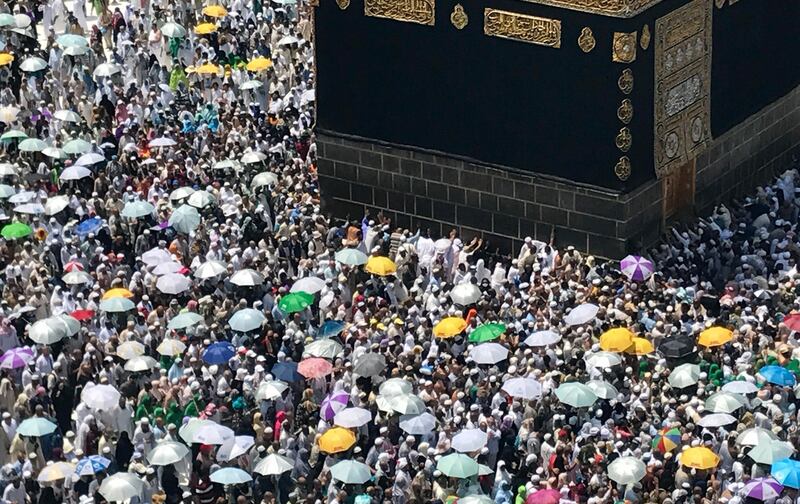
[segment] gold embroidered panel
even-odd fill
[[[407,22],[417,23],[430,26],[434,25],[435,19],[435,0],[364,0],[364,13],[368,16],[384,18]]]
[[[655,74],[654,163],[656,174],[660,178],[698,155],[711,139],[710,124],[710,99],[712,32],[711,28],[713,3],[707,0],[694,0],[689,3],[657,20],[655,30]]]
[[[525,0],[534,3],[558,7],[579,11],[622,18],[631,18],[661,2],[661,0]]]
[[[542,45],[557,48],[561,48],[561,21],[547,18],[526,15],[505,11],[486,8],[484,12],[484,31],[486,35]]]

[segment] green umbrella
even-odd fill
[[[15,222],[5,226],[0,233],[3,238],[10,239],[23,238],[28,236],[32,234],[32,229],[27,225],[23,223],[19,222]]]
[[[43,141],[39,139],[33,138],[28,138],[21,141],[18,147],[20,151],[29,152],[40,152],[46,148],[47,148],[47,144]]]
[[[345,264],[353,266],[363,265],[367,263],[368,257],[362,252],[356,249],[350,248],[346,248],[336,252],[335,257],[336,261]]]
[[[58,426],[44,418],[38,417],[34,417],[25,420],[18,425],[17,432],[18,434],[31,437],[41,437],[53,433]]]
[[[468,456],[460,453],[454,453],[441,458],[437,464],[436,469],[440,471],[444,474],[449,477],[465,479],[477,475],[479,471],[479,467],[477,462]]]
[[[74,154],[72,155],[87,153],[92,149],[92,145],[88,142],[82,139],[73,139],[63,145],[62,150],[68,154]]]
[[[469,342],[481,343],[493,340],[501,336],[506,331],[506,325],[499,323],[487,323],[478,327],[469,334]]]
[[[79,35],[69,34],[65,34],[58,37],[56,41],[59,45],[66,48],[67,47],[77,46],[84,47],[88,47],[89,43],[87,38]]]
[[[125,204],[125,205],[120,214],[124,217],[134,219],[144,217],[150,215],[155,211],[155,207],[147,201],[137,200]]]
[[[133,310],[136,306],[133,302],[128,299],[120,297],[113,298],[101,301],[99,308],[103,311],[115,313],[120,313]]]
[[[363,484],[370,480],[372,476],[369,466],[361,462],[349,460],[343,460],[330,467],[331,474],[333,478],[346,484]]]
[[[18,139],[24,139],[28,138],[28,135],[22,131],[13,129],[7,131],[0,136],[0,141],[10,141]]]
[[[178,330],[187,328],[197,324],[204,320],[203,316],[197,313],[193,312],[186,312],[178,315],[170,320],[167,327],[170,329],[176,329]]]
[[[304,310],[313,303],[313,295],[301,291],[285,294],[278,303],[279,308],[286,313],[292,313],[299,312]]]
[[[561,384],[555,391],[557,398],[563,403],[577,408],[582,407],[587,407],[592,406],[597,399],[597,395],[587,386],[581,383],[575,382]]]
[[[169,219],[169,225],[179,233],[189,234],[199,226],[201,219],[200,215],[195,207],[185,204],[174,210]]]

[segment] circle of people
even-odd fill
[[[100,0],[91,4],[55,2],[0,2],[0,252],[4,269],[0,279],[0,488],[3,504],[106,503],[446,503],[475,504],[800,502],[797,376],[800,371],[797,226],[800,197],[797,171],[792,168],[751,196],[717,208],[711,216],[669,231],[657,247],[608,262],[528,238],[514,257],[500,255],[480,238],[432,237],[428,230],[397,229],[383,214],[339,222],[321,210],[315,170],[313,8],[304,0],[235,0],[222,4],[138,0],[113,7]]]

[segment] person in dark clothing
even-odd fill
[[[134,452],[134,447],[126,431],[121,431],[119,435],[119,439],[116,446],[115,459],[121,472],[126,471],[128,467],[131,458]]]

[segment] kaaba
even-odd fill
[[[318,171],[324,206],[337,217],[360,218],[365,210],[386,215],[398,226],[444,233],[455,227],[463,236],[482,235],[502,251],[513,251],[528,237],[573,246],[606,257],[616,257],[654,242],[671,221],[694,212],[706,212],[790,167],[800,147],[800,0],[320,0],[315,7]]]

